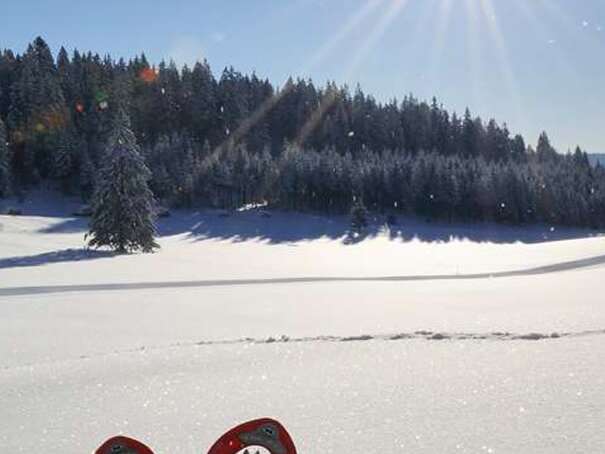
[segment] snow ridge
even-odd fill
[[[285,343],[335,342],[393,341],[410,340],[425,340],[432,341],[449,340],[453,341],[474,340],[509,341],[529,341],[550,340],[573,337],[579,337],[605,335],[605,329],[575,332],[557,333],[530,333],[522,334],[507,332],[474,333],[438,332],[421,330],[410,333],[346,336],[320,336],[291,338],[285,335],[278,337],[270,337],[262,339],[244,338],[235,340],[213,341],[200,341],[190,345],[196,345],[203,346],[247,343],[260,344]],[[183,346],[188,344],[176,344],[173,346]]]
[[[598,329],[574,332],[532,333],[490,332],[480,333],[442,332],[421,330],[407,333],[343,336],[334,336],[326,335],[322,336],[292,337],[282,335],[277,337],[257,338],[247,337],[235,339],[217,340],[204,340],[193,342],[181,342],[160,346],[142,346],[130,349],[116,350],[112,352],[78,356],[77,360],[87,360],[123,354],[140,353],[178,348],[247,344],[264,345],[294,343],[344,343],[378,341],[382,342],[412,340],[424,341],[552,341],[567,338],[605,336],[605,329]],[[29,368],[42,365],[42,363],[14,366],[5,366],[0,369],[6,371],[16,369]],[[69,359],[63,361],[74,361]]]

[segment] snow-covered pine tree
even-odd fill
[[[179,193],[179,205],[190,207],[193,201],[193,194],[195,187],[195,176],[197,171],[197,167],[194,162],[193,151],[190,144],[182,143],[182,154],[178,177],[180,184],[178,189]]]
[[[8,194],[10,187],[11,183],[10,172],[10,167],[7,142],[6,131],[4,124],[0,118],[0,197],[4,197]]]
[[[358,197],[355,201],[351,209],[351,224],[352,232],[360,236],[368,225],[368,213],[366,208],[362,200]]]
[[[87,145],[83,145],[79,154],[78,171],[78,184],[81,196],[84,201],[90,201],[94,193],[96,177],[96,171],[89,154]]]
[[[93,201],[93,212],[89,234],[90,238],[89,245],[93,247],[108,246],[121,253],[136,251],[151,252],[160,246],[153,240],[156,232],[154,222],[153,195],[148,185],[151,174],[139,152],[135,136],[130,127],[130,121],[123,108],[119,108],[113,125],[106,152],[105,162],[100,171]]]
[[[72,128],[68,128],[59,136],[58,145],[52,156],[53,157],[52,168],[52,176],[60,180],[62,188],[64,192],[69,192],[71,188],[72,179],[74,172],[74,156],[76,156],[79,151],[78,149],[80,145],[76,136],[75,132]]]
[[[59,137],[65,125],[67,113],[62,89],[52,54],[48,45],[42,38],[37,37],[23,56],[18,77],[11,86],[11,100],[7,116],[7,121],[11,134],[11,142],[15,142],[15,166],[19,179],[26,183],[35,183],[42,177],[46,177],[51,173],[52,159],[52,152],[56,149]]]

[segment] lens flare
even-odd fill
[[[154,68],[143,68],[139,73],[139,79],[148,84],[152,83],[156,81],[158,76],[157,70]]]
[[[95,94],[95,100],[97,104],[97,110],[100,111],[106,110],[109,106],[108,102],[108,98],[109,98],[107,94],[104,90],[98,90]]]
[[[23,132],[19,130],[15,131],[14,130],[12,137],[12,141],[17,144],[20,144],[24,142],[25,140],[25,138]]]
[[[107,93],[106,92],[102,90],[98,90],[95,94],[95,99],[98,104],[99,104],[104,101],[107,101],[108,97]]]
[[[44,113],[41,117],[43,126],[47,129],[52,130],[59,129],[64,127],[66,123],[66,113],[62,110],[52,110]]]

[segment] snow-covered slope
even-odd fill
[[[29,452],[44,446],[48,452],[87,453],[104,437],[121,431],[147,439],[161,453],[201,453],[225,429],[246,418],[267,415],[284,419],[304,453],[326,452],[477,452],[556,453],[605,451],[605,440],[599,425],[605,418],[605,282],[605,239],[587,231],[563,230],[544,226],[521,229],[494,226],[427,224],[418,220],[401,220],[399,228],[388,230],[376,221],[368,239],[355,245],[345,245],[346,218],[277,213],[268,218],[253,210],[224,217],[215,211],[177,212],[160,224],[162,250],[155,254],[116,257],[108,253],[82,250],[87,220],[68,217],[78,204],[40,195],[24,205],[24,217],[0,216],[0,452]]]
[[[37,200],[25,205],[23,217],[1,217],[0,264],[4,287],[19,287],[33,285],[113,283],[231,279],[260,279],[325,276],[354,277],[444,275],[460,275],[486,272],[521,271],[543,266],[595,257],[605,253],[604,241],[594,231],[559,229],[549,226],[533,226],[522,229],[490,225],[467,225],[429,224],[416,220],[401,219],[399,225],[389,230],[377,221],[370,230],[370,239],[351,246],[344,242],[348,223],[345,217],[325,217],[288,213],[276,213],[270,218],[261,217],[258,211],[239,212],[225,218],[215,211],[176,212],[173,217],[160,221],[162,251],[152,256],[137,255],[114,257],[107,252],[83,251],[87,220],[65,217],[77,207],[57,207],[57,201],[51,197],[45,204]]]

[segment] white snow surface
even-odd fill
[[[387,229],[377,217],[367,239],[356,244],[345,244],[346,218],[272,212],[269,218],[257,208],[228,214],[210,210],[174,212],[159,224],[161,251],[155,254],[118,256],[83,249],[87,220],[70,217],[79,202],[41,193],[22,204],[11,201],[0,203],[0,213],[9,205],[22,208],[24,216],[0,216],[0,452],[89,453],[108,436],[122,432],[143,439],[160,453],[202,453],[228,428],[246,419],[269,415],[282,420],[292,433],[300,453],[568,453],[605,452],[605,239],[595,232],[542,226],[519,228],[485,225],[428,223],[417,219],[400,219],[399,227]]]

